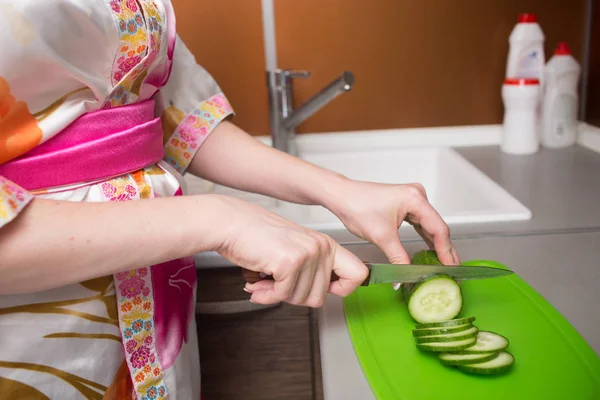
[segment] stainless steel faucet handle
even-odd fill
[[[289,70],[285,69],[287,70],[282,70],[283,74],[288,78],[306,78],[310,77],[310,73],[309,71],[301,70]]]

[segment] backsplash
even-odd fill
[[[295,102],[303,102],[346,69],[352,71],[357,79],[354,88],[336,99],[298,127],[298,132],[320,132],[501,123],[503,110],[500,91],[505,69],[509,35],[521,12],[535,13],[546,37],[545,50],[548,58],[558,41],[567,40],[576,59],[581,63],[584,43],[585,0],[445,0],[380,0],[368,2],[361,0],[275,0],[276,28],[279,67],[308,70],[313,76],[295,81]],[[173,0],[178,22],[178,32],[201,64],[217,79],[236,110],[236,123],[253,134],[268,134],[268,95],[266,83],[260,0]]]

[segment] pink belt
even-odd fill
[[[0,166],[0,174],[28,190],[35,190],[103,179],[125,174],[155,163],[162,159],[164,154],[162,126],[159,118],[154,117],[154,100],[146,100],[144,102],[87,113],[78,118],[55,137],[23,155]]]

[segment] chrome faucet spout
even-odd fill
[[[346,71],[327,86],[313,96],[281,122],[284,129],[294,129],[303,122],[342,93],[351,90],[354,83],[354,77],[352,73],[348,71]]]
[[[309,72],[292,70],[278,70],[267,73],[267,80],[269,91],[270,113],[270,125],[273,147],[296,156],[295,138],[295,128],[338,96],[352,88],[354,84],[354,77],[351,72],[346,71],[294,111],[292,99],[292,82],[294,78],[306,78],[310,76]]]

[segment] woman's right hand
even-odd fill
[[[368,276],[368,269],[359,259],[328,236],[298,225],[260,207],[237,199],[222,197],[228,224],[225,228],[221,246],[217,249],[218,253],[233,263],[246,269],[272,276],[274,280],[264,280],[251,284],[246,284],[245,290],[252,294],[250,301],[261,304],[269,304],[284,302],[316,308],[323,305],[325,297],[328,292],[341,296],[350,295]],[[330,283],[332,270],[340,279]]]

